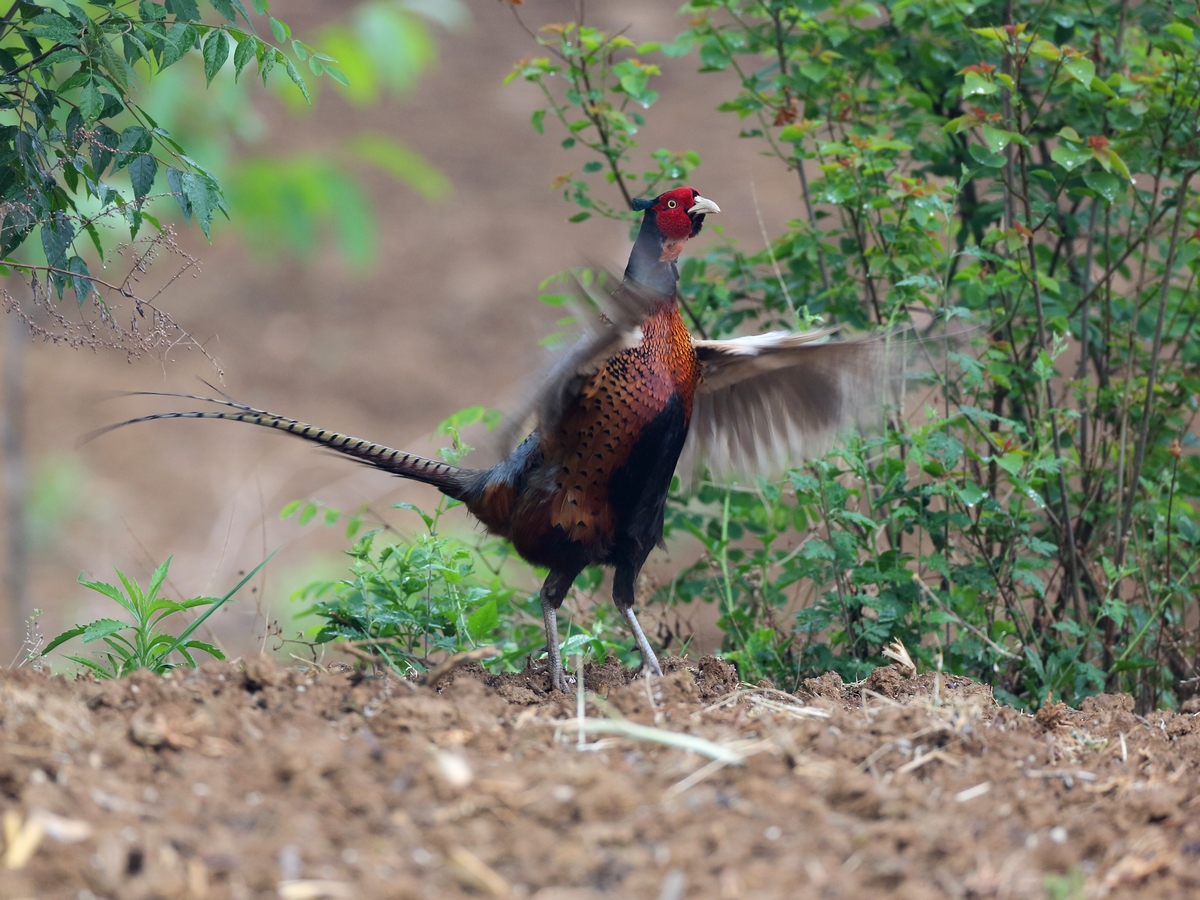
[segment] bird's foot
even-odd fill
[[[561,691],[568,694],[573,691],[576,678],[566,672],[560,660],[556,657],[551,657],[549,664],[549,689]]]
[[[560,671],[556,677],[552,676],[551,679],[550,689],[561,691],[568,694],[572,693],[576,679]]]

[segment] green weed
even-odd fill
[[[104,664],[83,656],[66,657],[84,666],[101,678],[120,678],[141,668],[160,674],[182,665],[197,667],[192,651],[203,652],[217,659],[225,659],[224,653],[214,646],[191,636],[207,619],[234,596],[269,560],[268,556],[223,597],[196,597],[177,602],[158,595],[172,562],[170,557],[155,570],[145,591],[118,569],[119,586],[104,582],[85,580],[82,571],[78,579],[80,584],[114,601],[129,614],[129,620],[104,618],[66,630],[51,640],[41,652],[42,657],[69,640],[80,637],[82,645],[101,641],[108,649],[100,651]],[[169,617],[189,610],[204,609],[176,636],[161,626]],[[180,658],[170,659],[177,652]]]

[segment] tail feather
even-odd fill
[[[320,445],[365,464],[402,477],[432,485],[455,499],[463,499],[476,474],[476,470],[450,465],[314,426],[286,417],[231,401],[194,395],[162,392],[140,391],[128,395],[162,396],[199,401],[232,408],[238,412],[196,411],[160,413],[135,418],[101,428],[86,435],[80,442],[85,443],[109,432],[126,426],[150,421],[172,419],[209,419],[242,422],[277,430]]]

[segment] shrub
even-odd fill
[[[901,637],[923,662],[991,682],[1011,702],[1037,706],[1052,692],[1073,701],[1102,689],[1133,689],[1143,709],[1196,691],[1195,592],[1199,559],[1193,505],[1200,488],[1193,433],[1200,353],[1191,336],[1200,308],[1195,281],[1200,244],[1194,186],[1200,54],[1195,8],[1172,4],[1000,3],[693,0],[682,7],[690,25],[671,41],[642,43],[572,22],[534,32],[547,56],[522,61],[513,74],[541,85],[549,104],[532,121],[538,132],[555,120],[566,129],[563,147],[592,157],[563,189],[580,212],[632,219],[623,202],[594,200],[600,191],[627,200],[687,179],[699,156],[659,151],[641,166],[633,137],[654,101],[653,76],[694,52],[702,75],[729,93],[717,109],[732,115],[751,152],[767,152],[796,176],[797,218],[759,254],[725,243],[682,265],[681,295],[697,326],[710,335],[804,324],[813,315],[865,329],[964,319],[975,334],[970,347],[944,355],[918,417],[892,417],[882,437],[856,441],[774,485],[704,485],[696,497],[674,496],[669,527],[700,539],[706,555],[659,592],[661,600],[719,602],[728,652],[749,679],[764,674],[785,682],[831,666],[852,678],[866,673],[891,639]]]

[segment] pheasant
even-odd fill
[[[556,613],[577,575],[589,565],[613,567],[613,600],[627,621],[648,671],[661,676],[660,664],[634,612],[636,580],[651,550],[662,543],[666,497],[682,455],[684,472],[706,464],[716,475],[777,473],[789,462],[823,453],[839,428],[856,423],[880,395],[883,341],[825,341],[834,328],[802,333],[776,332],[722,341],[692,338],[679,312],[677,258],[718,206],[687,186],[633,204],[644,215],[621,285],[613,292],[608,322],[580,341],[550,373],[524,413],[510,418],[516,428],[532,413],[536,418],[535,429],[498,463],[482,470],[450,465],[333,432],[227,400],[189,396],[234,410],[174,412],[139,417],[103,430],[159,419],[192,418],[240,421],[283,431],[401,477],[429,484],[463,504],[491,533],[507,538],[525,561],[550,570],[540,590],[552,689],[568,690],[558,643]]]

